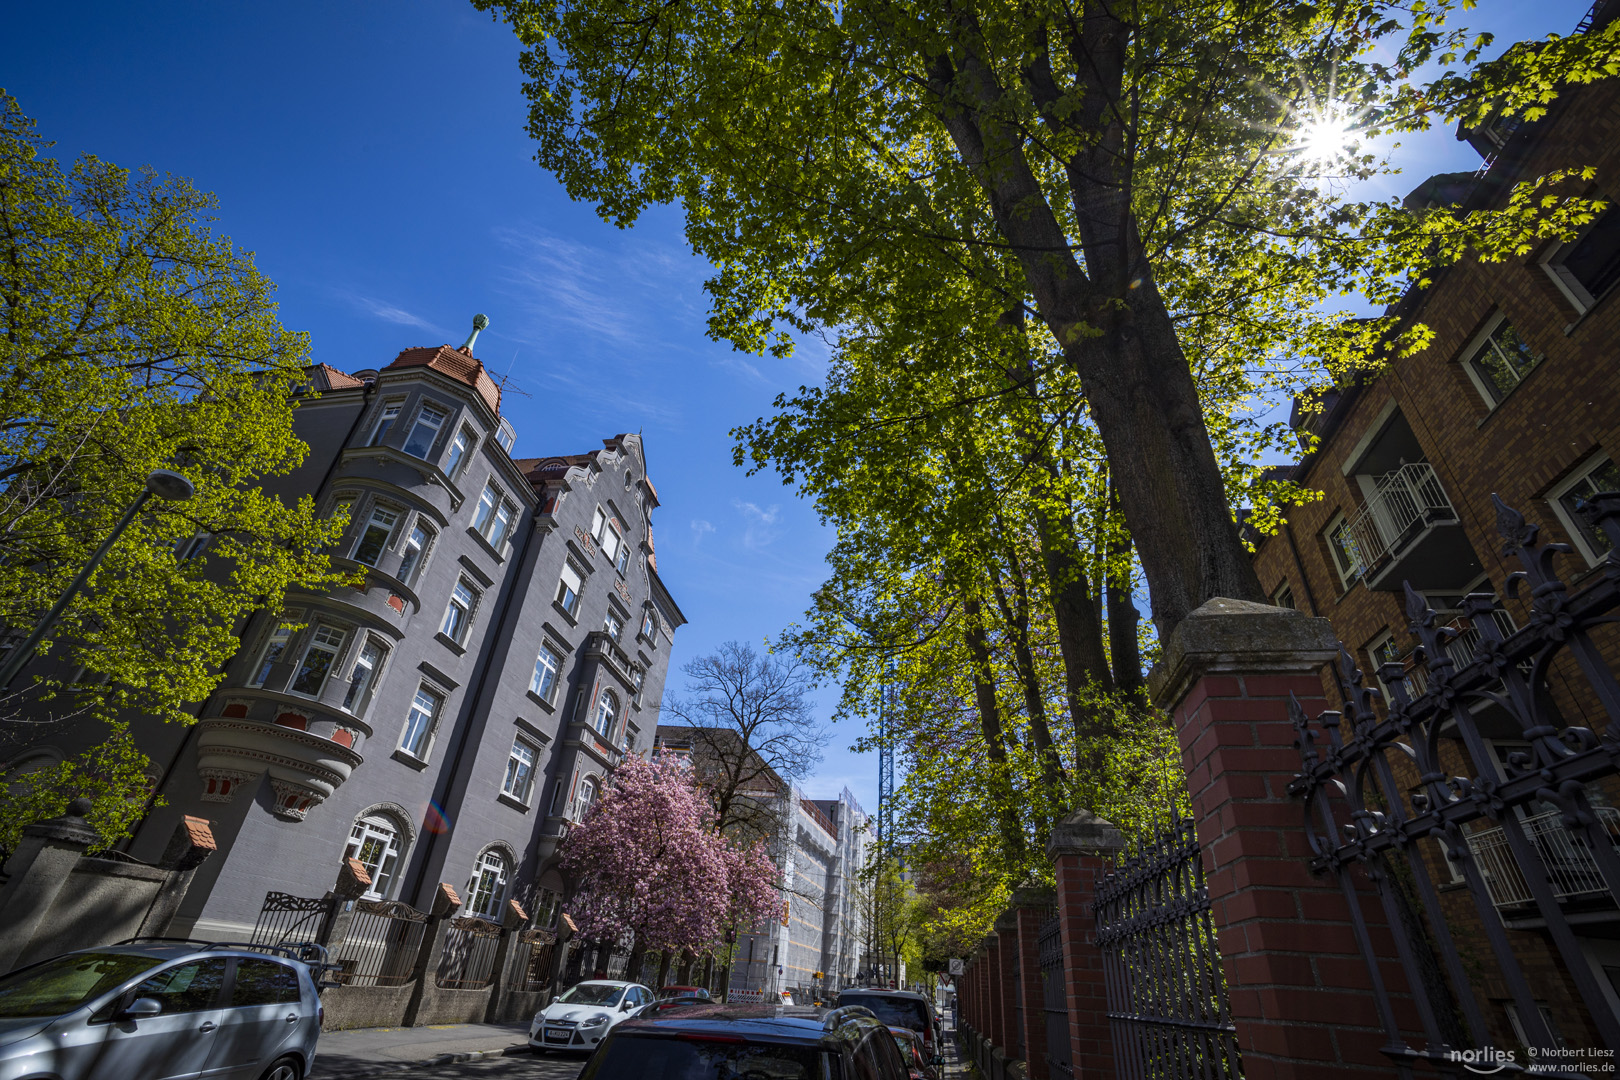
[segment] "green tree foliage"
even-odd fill
[[[1270,488],[1251,462],[1282,433],[1254,419],[1280,396],[1351,375],[1380,351],[1422,348],[1427,330],[1337,310],[1346,292],[1384,306],[1449,262],[1510,258],[1545,236],[1569,236],[1601,207],[1579,195],[1581,170],[1533,179],[1478,210],[1354,200],[1345,187],[1388,166],[1347,146],[1323,160],[1300,151],[1301,133],[1352,125],[1368,136],[1536,114],[1566,85],[1620,72],[1620,29],[1516,48],[1491,65],[1478,62],[1491,40],[1447,23],[1454,4],[1148,0],[929,5],[885,2],[753,4],[716,0],[473,0],[511,22],[520,39],[538,161],[611,221],[628,225],[650,204],[680,202],[691,246],[713,264],[711,334],[744,350],[785,354],[806,334],[826,337],[835,357],[824,386],[778,400],[776,415],[739,431],[739,460],[780,470],[838,529],[830,582],[794,641],[822,671],[845,674],[844,712],[872,718],[882,707],[908,776],[898,808],[902,835],[968,866],[955,909],[981,928],[1012,886],[1043,873],[1043,836],[1058,813],[1080,804],[1132,826],[1168,812],[1181,786],[1162,780],[1176,748],[1166,725],[1141,703],[1141,644],[1130,599],[1140,566],[1160,634],[1213,595],[1262,600],[1231,510],[1245,505],[1263,529],[1304,492]]]
[[[15,746],[39,740],[41,726],[68,723],[106,724],[107,740],[85,757],[14,782],[0,814],[14,829],[83,794],[97,799],[96,822],[111,841],[145,808],[144,762],[119,717],[137,714],[184,723],[217,684],[243,618],[258,607],[278,608],[288,587],[320,588],[335,581],[321,549],[341,523],[318,521],[309,497],[288,505],[258,487],[263,478],[286,474],[302,461],[307,448],[292,432],[295,389],[304,379],[308,340],[278,324],[272,286],[244,253],[208,227],[214,199],[178,178],[131,172],[88,155],[64,172],[12,98],[0,95],[0,480],[0,622],[20,635],[49,607],[158,467],[182,471],[197,487],[189,503],[148,502],[43,645],[41,658],[14,683],[0,710],[0,732]]]
[[[1451,4],[1218,2],[1199,0],[1019,4],[789,3],[635,0],[473,0],[510,21],[520,38],[538,160],[610,219],[628,224],[650,203],[681,201],[691,244],[714,264],[712,332],[748,350],[791,350],[793,333],[876,331],[898,345],[919,337],[942,345],[1024,310],[1080,381],[1143,565],[1161,632],[1212,595],[1262,599],[1231,518],[1195,371],[1232,385],[1303,355],[1338,364],[1363,353],[1383,327],[1352,325],[1320,303],[1351,288],[1384,302],[1424,268],[1468,254],[1497,259],[1522,248],[1527,237],[1569,234],[1592,210],[1548,176],[1506,211],[1409,213],[1397,204],[1354,202],[1289,149],[1299,131],[1349,113],[1370,133],[1401,131],[1492,113],[1532,115],[1565,83],[1615,73],[1620,29],[1514,52],[1493,66],[1476,66],[1487,39],[1446,24]],[[1345,153],[1333,171],[1364,177],[1377,163]],[[1426,66],[1442,74],[1418,85],[1410,73]]]

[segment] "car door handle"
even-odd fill
[[[287,1015],[286,1022],[291,1023],[295,1023],[298,1021],[299,1017],[297,1013],[292,1013]]]
[[[199,1027],[199,1031],[206,1033],[210,1032],[216,1029],[217,1025],[214,1021],[206,1021]]]

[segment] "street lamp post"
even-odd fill
[[[0,669],[0,690],[9,687],[45,636],[146,502],[154,495],[172,502],[188,501],[196,492],[193,483],[180,473],[162,469],[151,472],[146,479],[145,490],[134,500],[68,587],[36,624],[26,639],[13,648]]]

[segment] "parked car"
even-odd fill
[[[250,946],[174,939],[134,939],[116,944],[61,955],[0,976],[0,1080],[47,1077],[57,1080],[181,1080],[203,1076],[223,1080],[302,1080],[314,1062],[323,1014],[318,995],[324,952],[315,946],[264,951]]]
[[[909,1073],[911,1080],[937,1080],[936,1061],[930,1059],[925,1050],[921,1036],[917,1032],[905,1027],[891,1026],[889,1029],[896,1042]]]
[[[697,997],[704,999],[712,999],[708,989],[700,986],[678,985],[666,985],[657,993],[660,999],[668,998]]]
[[[939,1064],[943,1053],[941,1035],[931,1005],[925,996],[914,992],[872,988],[851,988],[839,992],[836,1001],[837,1007],[860,1006],[868,1008],[886,1025],[905,1027],[918,1033],[923,1038],[925,1055],[931,1066]]]
[[[575,1051],[592,1051],[613,1027],[655,1000],[652,989],[640,984],[607,980],[589,980],[576,984],[535,1015],[529,1033],[529,1043],[532,1050],[542,1053],[552,1050]]]
[[[770,1080],[822,1080],[826,1077],[861,1077],[867,1080],[911,1080],[889,1030],[863,1009],[820,1010],[773,1005],[701,1006],[631,1020],[616,1027],[581,1073],[579,1080],[645,1080],[649,1077],[678,1077],[682,1080],[730,1080],[735,1077],[758,1077]]]

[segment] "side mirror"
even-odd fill
[[[119,1019],[137,1019],[159,1015],[163,1012],[163,1006],[158,1000],[148,997],[141,997],[133,1000],[117,1014]]]

